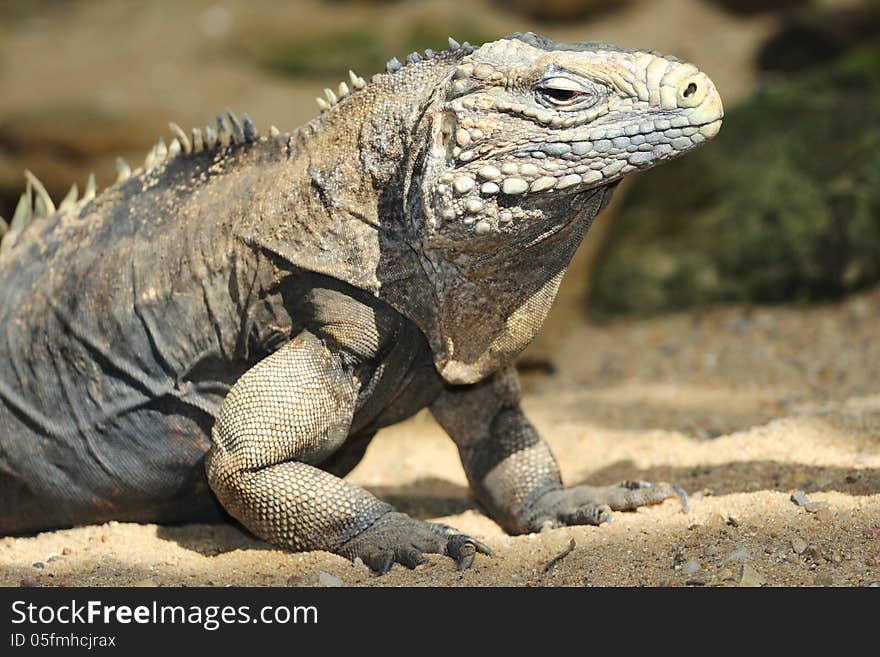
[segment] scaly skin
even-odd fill
[[[409,59],[366,82],[352,74],[350,85],[328,93],[320,116],[296,132],[259,137],[249,120],[220,122],[220,133],[197,131],[153,148],[142,170],[120,166],[120,181],[97,195],[90,184],[82,200],[73,195],[56,209],[34,178],[0,247],[0,376],[0,533],[18,533],[111,519],[159,522],[217,518],[223,508],[258,536],[289,550],[327,549],[384,572],[396,562],[414,568],[431,552],[446,554],[464,568],[487,546],[444,526],[412,519],[341,478],[359,461],[376,431],[428,407],[457,444],[476,499],[509,533],[607,521],[611,512],[658,502],[679,493],[675,486],[632,481],[606,488],[564,488],[552,453],[521,411],[513,360],[541,327],[573,251],[623,175],[683,154],[718,133],[722,104],[711,81],[691,65],[650,53],[588,43],[568,46],[528,34]]]

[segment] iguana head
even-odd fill
[[[449,384],[475,383],[507,364],[534,338],[548,313],[564,272],[591,222],[618,181],[629,172],[651,167],[682,154],[717,135],[724,111],[713,83],[692,65],[648,51],[627,50],[601,43],[558,44],[535,34],[516,34],[476,47],[451,41],[449,51],[408,55],[405,65],[395,59],[369,83],[351,73],[352,91],[346,83],[319,100],[323,113],[296,145],[312,153],[303,199],[320,190],[321,208],[329,208],[335,232],[353,235],[365,225],[381,226],[375,241],[347,238],[348,250],[372,243],[374,267],[357,266],[376,274],[367,287],[422,329],[432,349],[437,370]],[[349,228],[351,218],[361,225]]]
[[[628,51],[610,45],[593,43],[561,44],[529,32],[484,44],[456,63],[445,81],[445,94],[434,119],[433,143],[423,186],[425,210],[433,245],[452,244],[463,250],[496,249],[497,238],[539,231],[551,214],[571,212],[571,198],[596,188],[612,185],[629,172],[648,168],[683,154],[718,134],[723,114],[721,100],[711,80],[692,65],[646,51]]]
[[[431,268],[437,313],[429,333],[438,370],[450,383],[473,383],[509,361],[535,337],[551,306],[563,274],[584,233],[618,181],[632,171],[649,168],[683,154],[718,134],[723,113],[721,100],[711,80],[692,65],[648,51],[632,51],[601,43],[558,44],[533,34],[518,34],[471,49],[450,63],[425,117],[432,127],[419,181],[422,221],[421,249]]]

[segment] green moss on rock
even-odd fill
[[[831,299],[880,281],[880,47],[874,46],[857,51],[826,68],[777,84],[730,111],[716,141],[676,162],[640,176],[630,188],[597,269],[589,306],[599,313],[650,313],[723,302],[804,302]]]

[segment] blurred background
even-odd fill
[[[533,30],[562,41],[605,40],[625,46],[654,49],[692,61],[713,77],[729,111],[720,136],[711,146],[662,168],[627,179],[610,209],[598,221],[572,266],[543,339],[532,353],[540,354],[557,329],[589,313],[593,318],[653,314],[722,303],[807,303],[836,299],[879,282],[880,263],[880,1],[876,0],[381,0],[179,0],[175,1],[1,0],[0,11],[0,216],[10,217],[28,167],[37,174],[57,200],[75,180],[81,189],[89,172],[95,170],[100,187],[113,181],[115,156],[138,162],[172,120],[187,128],[208,123],[225,107],[248,112],[264,131],[271,123],[290,131],[316,114],[315,95],[344,78],[349,68],[368,78],[389,58],[417,50],[445,48],[447,36],[478,43],[515,31]]]

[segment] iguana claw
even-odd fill
[[[525,531],[539,531],[545,528],[575,525],[600,525],[611,521],[611,511],[631,511],[643,506],[656,504],[672,497],[678,497],[686,514],[689,510],[688,497],[684,490],[675,484],[663,483],[655,484],[644,481],[627,480],[615,485],[602,487],[580,486],[549,491],[532,503],[528,519],[523,523]]]
[[[388,512],[366,529],[338,549],[337,553],[352,560],[360,557],[363,562],[379,575],[387,573],[395,562],[412,569],[427,562],[426,553],[444,554],[454,560],[459,571],[471,567],[477,553],[491,555],[491,550],[483,543],[445,525],[418,520],[398,512]]]
[[[449,538],[446,547],[446,554],[455,560],[458,571],[469,569],[472,564],[475,556],[478,552],[488,556],[492,555],[491,550],[483,543],[467,536],[460,534],[455,534]]]

